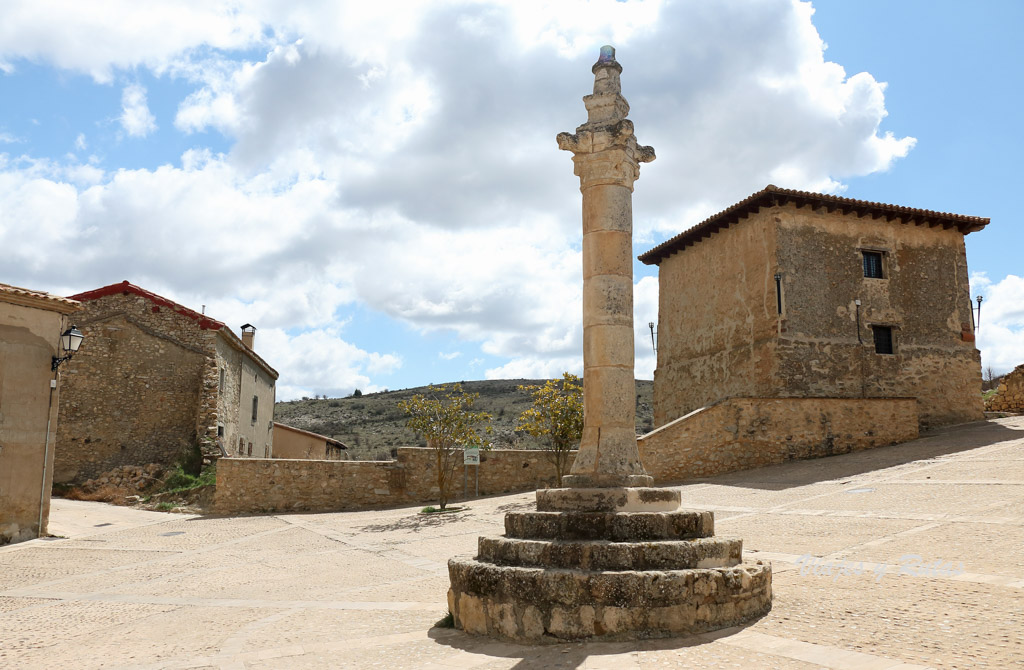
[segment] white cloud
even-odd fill
[[[0,132],[0,144],[12,144],[20,142],[21,140],[15,136],[9,133],[4,132]]]
[[[137,137],[144,137],[157,129],[155,118],[148,108],[145,88],[137,84],[131,84],[124,88],[122,94],[122,113],[120,117],[121,125],[130,136]]]
[[[449,361],[457,358],[461,356],[461,352],[455,351],[457,352],[451,352],[447,353],[443,352],[439,352],[438,355],[440,359]]]
[[[78,3],[24,2],[0,24],[0,61],[35,60],[107,81],[139,68],[172,79],[194,87],[180,102],[173,126],[197,143],[209,129],[224,134],[232,144],[225,156],[196,145],[175,165],[104,172],[97,167],[0,158],[0,240],[10,281],[51,286],[54,277],[72,292],[127,279],[233,323],[256,323],[270,362],[282,371],[281,393],[334,393],[372,388],[373,375],[399,364],[393,354],[366,351],[346,343],[339,330],[355,304],[427,331],[448,330],[509,363],[486,370],[486,376],[544,377],[581,369],[580,197],[569,154],[556,150],[554,135],[585,121],[581,98],[592,86],[590,66],[601,43],[615,42],[640,142],[654,144],[660,158],[644,168],[634,196],[637,238],[657,241],[768,184],[841,192],[843,178],[886,169],[914,144],[881,131],[885,86],[865,72],[848,77],[841,66],[827,62],[807,4],[785,0],[728,0],[712,3],[611,2],[415,2],[396,13],[388,3],[245,3],[184,0],[165,10],[116,0],[86,11]],[[654,366],[646,324],[657,316],[657,281],[648,277],[636,283],[636,374],[648,378]],[[157,128],[140,84],[124,88],[122,124],[129,135],[143,137]],[[331,364],[317,347],[341,346],[343,358]]]
[[[991,368],[995,374],[1003,374],[1024,363],[1024,277],[1011,274],[994,283],[983,273],[977,273],[971,276],[971,284],[983,297],[980,321],[977,333],[977,343],[982,356],[983,369]]]
[[[81,151],[87,149],[87,144],[86,139],[84,133],[79,133],[76,138],[74,145],[77,150]]]

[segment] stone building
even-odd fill
[[[343,460],[347,460],[347,445],[333,438],[279,423],[275,422],[273,428],[273,441],[272,458],[279,459]]]
[[[54,438],[56,428],[60,376],[53,369],[53,359],[64,355],[59,343],[61,335],[68,326],[68,316],[80,308],[77,302],[46,293],[0,284],[0,545],[34,538],[46,533],[50,500]]]
[[[77,322],[90,345],[67,365],[57,441],[54,481],[61,483],[86,480],[125,464],[174,463],[186,448],[197,442],[209,453],[264,458],[271,456],[275,386],[278,373],[253,351],[254,327],[243,325],[241,339],[221,322],[125,281],[73,296],[84,308]]]
[[[1024,365],[1019,365],[1002,379],[995,394],[988,399],[986,410],[994,411],[1000,411],[1024,414]]]
[[[975,346],[964,237],[985,227],[990,219],[937,212],[779,188],[771,185],[639,256],[642,262],[659,266],[658,348],[654,387],[655,424],[660,426],[725,398],[916,398],[920,426],[924,427],[982,419],[980,355]]]

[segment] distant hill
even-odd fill
[[[353,460],[386,460],[392,458],[397,448],[404,446],[425,446],[424,442],[405,426],[406,415],[398,408],[398,402],[427,391],[427,386],[403,390],[366,394],[356,397],[278,402],[275,406],[275,421],[328,436],[341,441],[349,446],[349,458]],[[518,416],[531,405],[529,392],[518,390],[518,386],[541,385],[547,380],[506,380],[465,381],[460,383],[468,393],[480,393],[475,407],[492,415],[493,434],[491,440],[496,447],[515,448],[537,448],[542,445],[538,440],[514,430]],[[637,380],[637,425],[639,433],[648,432],[653,426],[652,393],[654,384],[650,381]]]

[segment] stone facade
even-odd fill
[[[227,514],[295,511],[340,511],[436,502],[437,498],[435,453],[431,448],[398,448],[396,461],[338,461],[283,459],[223,459],[218,463],[215,505],[216,513]],[[555,485],[555,471],[544,452],[536,450],[494,450],[482,452],[479,470],[479,495],[491,495],[537,489]],[[456,473],[453,499],[462,499],[463,475],[460,468]],[[468,466],[468,488],[472,493],[476,474],[473,466]]]
[[[80,326],[90,346],[66,365],[66,386],[61,403],[54,480],[58,482],[80,482],[123,465],[172,464],[189,445],[199,441],[211,456],[219,456],[218,438],[227,453],[269,457],[276,372],[246,346],[223,323],[125,282],[77,295],[83,306]],[[252,396],[258,396],[258,417],[251,418]]]
[[[347,446],[341,442],[329,437],[276,422],[273,427],[273,458],[282,459],[304,459],[347,460]]]
[[[986,404],[986,410],[1019,413],[1024,413],[1024,364],[1017,367],[1003,378],[998,387],[996,394],[989,398]]]
[[[57,426],[61,375],[51,370],[53,357],[62,355],[59,338],[69,325],[68,317],[80,308],[77,302],[44,293],[0,284],[0,545],[31,539],[46,534],[49,509],[55,434]]]
[[[931,212],[769,187],[639,257],[643,262],[659,265],[658,361],[654,386],[655,424],[659,426],[722,399],[731,397],[848,398],[917,397],[922,428],[981,419],[980,360],[974,339],[964,235],[984,228],[989,219]],[[890,338],[892,354],[875,337]]]
[[[679,481],[777,464],[792,460],[822,457],[908,441],[918,438],[917,402],[914,398],[856,399],[732,398],[694,412],[662,426],[639,439],[640,454],[646,469],[660,481]]]

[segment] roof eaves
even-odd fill
[[[769,184],[766,188],[753,194],[677,235],[639,256],[638,260],[649,265],[656,265],[671,255],[697,243],[715,232],[728,227],[764,207],[779,206],[791,202],[797,206],[823,207],[829,212],[839,210],[844,213],[854,213],[860,216],[871,215],[872,219],[885,218],[889,220],[899,219],[903,223],[933,226],[940,225],[945,229],[956,227],[963,235],[981,230],[990,222],[989,218],[955,214],[841,197],[837,196],[782,188]]]

